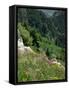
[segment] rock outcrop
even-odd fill
[[[22,54],[27,53],[34,53],[34,51],[28,46],[24,46],[24,45],[21,35],[20,37],[20,32],[18,30],[18,53]]]

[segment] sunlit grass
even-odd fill
[[[44,55],[40,55],[32,54],[31,53],[29,54],[19,55],[18,58],[18,82],[25,81],[30,81],[45,80],[60,80],[65,78],[65,72],[64,68],[60,65],[57,64],[49,65],[45,59],[44,61],[42,56]]]

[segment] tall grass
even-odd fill
[[[44,59],[42,54],[39,54],[41,55],[35,54],[30,53],[28,54],[18,55],[18,82],[20,82],[25,81],[23,82],[30,81],[45,80],[58,80],[65,79],[65,71],[63,67],[61,66],[63,65],[53,64],[52,65],[48,64],[48,61],[47,63],[45,56]]]

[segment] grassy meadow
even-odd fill
[[[18,60],[18,82],[20,82],[24,81],[22,82],[31,81],[46,80],[60,80],[65,79],[65,71],[64,66],[57,64],[50,64],[46,61],[46,57],[44,57],[44,56],[40,54],[41,55],[37,54],[39,55],[30,53],[29,54],[19,55]]]

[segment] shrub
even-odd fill
[[[20,32],[21,36],[23,40],[24,45],[29,46],[33,45],[32,44],[32,36],[31,38],[30,34],[28,30],[27,31],[25,27],[20,24],[22,23],[18,23],[18,29]]]

